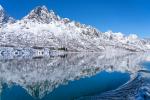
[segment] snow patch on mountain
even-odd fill
[[[0,4],[0,10],[3,10],[3,8]]]

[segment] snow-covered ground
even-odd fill
[[[0,45],[3,46],[25,47],[43,47],[52,48],[56,50],[80,51],[94,51],[99,52],[109,50],[113,50],[120,49],[118,50],[139,51],[145,51],[149,49],[150,49],[150,43],[147,41],[143,39],[139,39],[135,34],[132,34],[128,36],[123,35],[121,32],[115,33],[111,31],[105,32],[101,32],[97,29],[91,26],[79,23],[80,22],[71,21],[70,19],[66,18],[62,18],[60,17],[51,10],[50,11],[44,6],[40,7],[37,7],[34,9],[26,16],[20,20],[15,20],[11,17],[6,14],[5,10],[1,7],[0,8]]]

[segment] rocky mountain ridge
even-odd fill
[[[1,46],[22,47],[35,47],[52,48],[55,50],[76,51],[90,51],[97,52],[113,50],[130,51],[145,51],[150,49],[150,43],[143,39],[139,39],[136,35],[133,34],[128,36],[123,35],[121,32],[115,33],[111,31],[106,32],[102,32],[95,28],[91,26],[79,23],[80,22],[71,21],[70,19],[66,18],[62,18],[60,17],[51,10],[50,12],[45,6],[39,6],[34,9],[26,16],[20,20],[14,20],[12,17],[8,17],[5,12],[3,8],[1,6],[0,15],[0,19],[1,19],[0,23],[2,24],[0,28],[0,44]]]

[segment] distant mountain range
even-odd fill
[[[76,51],[92,51],[97,52],[114,50],[137,51],[145,51],[150,49],[150,41],[146,39],[141,39],[139,38],[134,34],[127,36],[119,32],[118,33],[114,33],[111,31],[106,32],[102,32],[95,28],[91,26],[79,23],[71,20],[67,18],[62,18],[60,17],[51,10],[49,11],[45,6],[41,6],[37,7],[34,9],[26,16],[20,20],[16,20],[8,15],[2,6],[0,6],[0,44],[1,46],[20,47],[36,47],[49,48],[55,50]]]

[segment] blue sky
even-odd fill
[[[122,32],[125,34],[135,33],[142,37],[150,37],[150,0],[0,0],[0,3],[5,9],[8,13],[10,15],[17,19],[20,19],[26,15],[31,10],[37,6],[44,5],[46,5],[49,9],[53,9],[59,16],[63,17],[67,17],[73,20],[78,21],[82,23],[91,25],[95,27],[104,32],[104,31],[111,30],[115,32]]]

